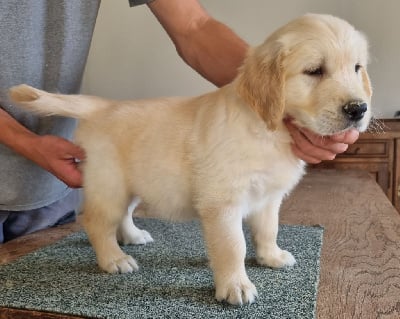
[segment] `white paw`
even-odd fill
[[[246,303],[253,303],[257,296],[257,292],[256,288],[252,283],[247,277],[241,279],[235,278],[233,280],[220,284],[216,286],[216,299],[219,301],[224,301],[224,300],[233,305],[242,305]]]
[[[134,258],[129,255],[124,255],[123,257],[110,261],[109,261],[105,263],[103,261],[104,266],[100,265],[101,268],[105,271],[109,273],[130,273],[134,271],[137,271],[139,268]]]
[[[285,250],[279,249],[281,248],[276,248],[276,249],[265,252],[258,254],[257,259],[257,260],[259,264],[268,266],[272,268],[281,268],[289,266],[293,266],[296,262],[296,261],[293,255],[289,252]]]
[[[154,241],[150,233],[145,230],[143,230],[136,228],[136,229],[129,232],[120,232],[118,235],[118,241],[124,245],[133,244],[141,245],[149,243]]]

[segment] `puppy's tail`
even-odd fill
[[[103,99],[91,96],[79,95],[66,95],[50,93],[49,93],[24,84],[12,87],[9,91],[10,100],[16,103],[24,109],[44,116],[57,115],[79,119],[87,119],[95,112],[107,107],[110,103]]]

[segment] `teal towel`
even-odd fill
[[[137,219],[135,223],[152,234],[155,242],[141,246],[124,246],[124,250],[136,259],[140,267],[139,271],[129,274],[109,274],[101,272],[96,265],[95,256],[84,232],[73,234],[59,242],[30,254],[10,264],[0,266],[0,306],[38,310],[99,318],[278,318],[315,318],[316,297],[319,275],[319,261],[323,231],[322,227],[294,226],[280,226],[278,242],[282,248],[291,251],[297,261],[296,265],[289,268],[276,270],[259,266],[255,260],[255,253],[251,244],[249,231],[245,228],[248,251],[246,261],[246,268],[250,279],[256,285],[259,295],[254,304],[237,307],[215,301],[212,274],[208,264],[200,227],[198,222],[174,223],[149,219]]]

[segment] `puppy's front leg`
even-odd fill
[[[242,228],[242,216],[239,211],[234,209],[216,210],[210,209],[201,212],[201,219],[203,227],[205,240],[207,246],[211,267],[213,271],[216,290],[216,299],[219,301],[225,300],[231,304],[240,305],[244,303],[252,303],[257,295],[256,289],[246,274],[244,262],[246,251],[246,246]]]
[[[274,268],[281,268],[287,266],[291,266],[296,263],[295,259],[291,253],[285,250],[282,250],[277,244],[277,239],[279,224],[279,210],[282,199],[281,197],[272,201],[261,211],[253,213],[248,219],[249,224],[252,230],[253,240],[256,247],[257,259],[259,264],[268,266]]]

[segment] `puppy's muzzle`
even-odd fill
[[[360,121],[364,116],[364,115],[367,110],[367,103],[365,103],[361,101],[351,101],[342,107],[343,112],[347,119],[354,122]]]

